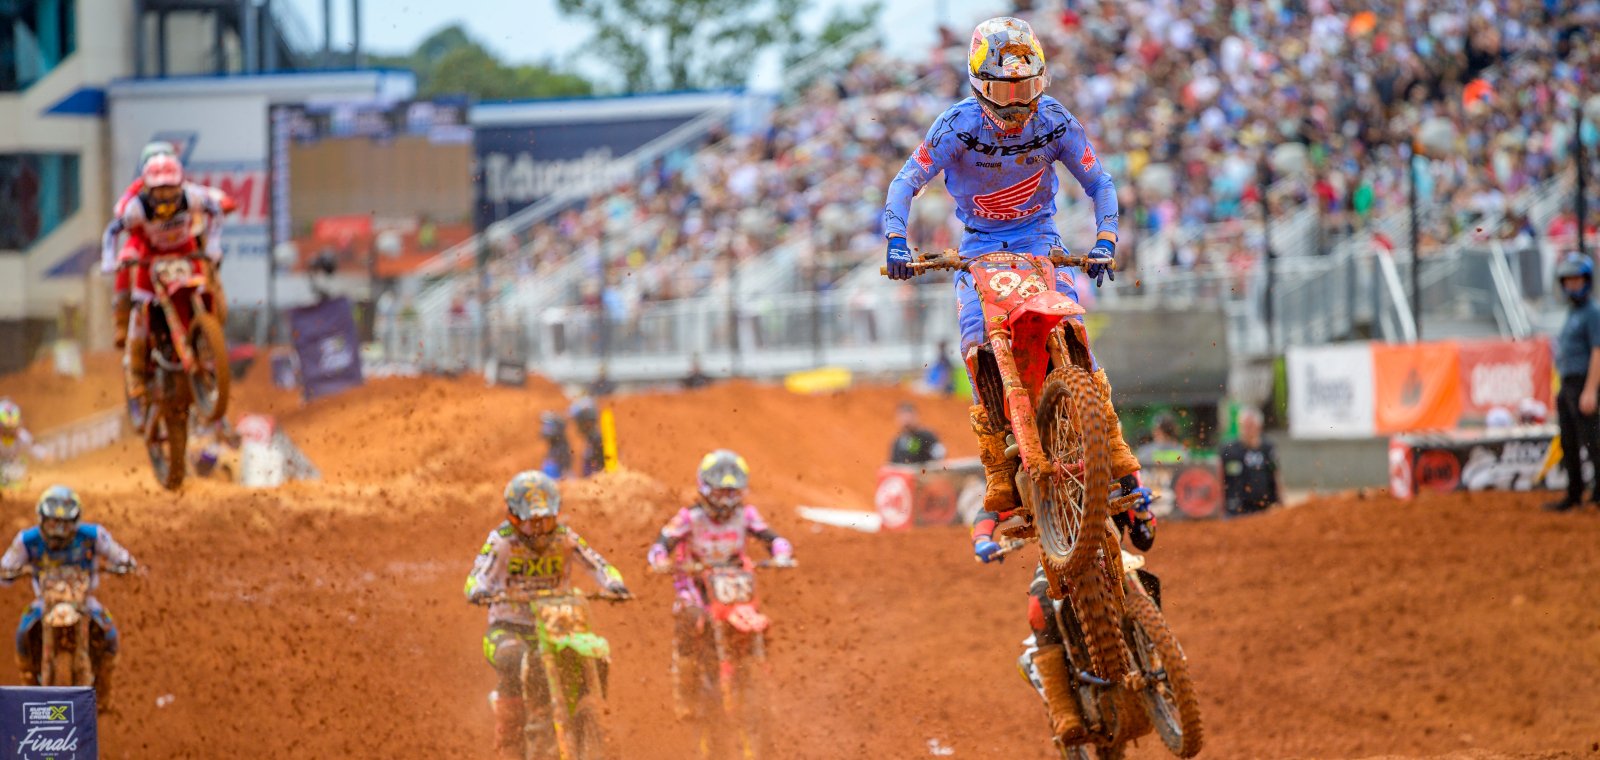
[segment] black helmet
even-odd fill
[[[60,545],[70,540],[76,530],[81,514],[81,500],[70,488],[60,485],[53,485],[44,492],[38,501],[36,508],[40,521],[40,530],[47,542],[53,545]]]
[[[744,503],[749,483],[749,469],[743,457],[730,450],[718,449],[703,456],[697,472],[698,490],[708,515],[718,522],[725,521]]]

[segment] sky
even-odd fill
[[[587,40],[591,32],[586,24],[565,19],[556,7],[556,0],[456,0],[447,3],[436,0],[362,0],[363,42],[369,53],[407,53],[426,36],[449,24],[459,22],[504,59],[513,62],[545,61],[573,50]],[[971,25],[985,16],[998,14],[1011,4],[1005,0],[886,0],[882,23],[886,31],[885,44],[894,55],[915,56],[932,44],[937,17],[947,15],[959,28]],[[348,50],[351,41],[350,0],[332,0],[334,48]],[[322,0],[287,0],[300,13],[316,45],[322,40]],[[813,0],[815,8],[805,22],[810,29],[819,26],[834,6],[855,6],[859,0]],[[754,87],[763,90],[777,81],[776,60],[758,71]]]

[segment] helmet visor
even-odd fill
[[[527,518],[518,518],[512,514],[511,521],[522,535],[530,537],[542,536],[551,533],[556,527],[557,519],[554,515],[535,516]]]
[[[984,98],[992,103],[1003,106],[1031,103],[1044,93],[1048,83],[1046,76],[1035,76],[1018,80],[991,80],[972,77],[972,84]]]

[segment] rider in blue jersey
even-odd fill
[[[89,573],[90,649],[98,707],[109,710],[112,678],[119,642],[118,631],[109,613],[92,594],[98,586],[100,565],[124,571],[137,567],[134,558],[100,524],[80,523],[81,501],[71,489],[58,485],[45,490],[37,505],[40,525],[21,530],[0,559],[0,575],[14,576],[26,569],[32,569],[36,596],[41,592],[36,578],[41,570],[63,565],[77,566]],[[24,613],[16,633],[16,657],[24,685],[34,685],[40,669],[41,633],[39,626],[45,610],[37,597]],[[0,580],[0,585],[10,585],[11,579]]]
[[[956,214],[966,229],[958,250],[965,257],[999,250],[1040,257],[1063,245],[1054,223],[1058,182],[1054,164],[1063,163],[1094,203],[1098,233],[1086,272],[1098,285],[1113,274],[1119,212],[1115,183],[1100,162],[1082,124],[1060,102],[1044,94],[1049,79],[1043,52],[1028,23],[1002,16],[982,22],[974,29],[969,54],[969,79],[973,93],[941,114],[890,185],[883,217],[889,277],[903,280],[913,275],[906,225],[912,198],[941,172],[956,204]],[[1017,507],[1013,479],[1018,461],[1005,455],[1007,437],[1002,425],[991,425],[981,403],[970,409],[987,483],[984,507],[974,525],[974,554],[987,563],[1001,548],[991,538],[996,517]],[[1043,647],[1034,659],[1049,701],[1058,737],[1080,733],[1061,647]],[[985,338],[982,313],[971,275],[962,271],[955,276],[962,351],[971,375]],[[1122,490],[1112,498],[1136,492],[1145,497],[1127,518],[1148,527],[1150,493],[1138,483],[1139,463],[1121,436],[1112,436],[1113,475]],[[1097,364],[1094,376],[1103,395],[1105,416],[1116,424],[1109,380]],[[1065,271],[1057,273],[1055,289],[1078,301],[1070,278]]]

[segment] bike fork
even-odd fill
[[[1053,471],[1053,466],[1044,453],[1038,435],[1033,403],[1023,382],[1013,354],[1012,335],[1004,328],[997,328],[989,334],[989,341],[1002,379],[1007,415],[1012,424],[1012,432],[1020,451],[1023,466],[1033,478],[1038,479]]]
[[[553,652],[541,651],[538,656],[544,672],[549,700],[550,724],[559,755],[564,760],[574,760],[567,734],[565,695],[558,669],[558,662]],[[525,742],[541,729],[534,724],[530,713],[525,731]],[[524,684],[528,681],[529,656],[524,655]],[[524,694],[528,693],[525,685]]]

